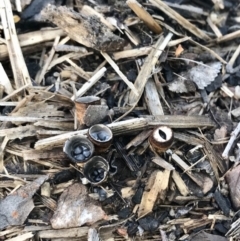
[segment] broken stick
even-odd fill
[[[127,3],[128,5],[135,13],[151,30],[157,34],[160,34],[162,32],[162,28],[160,26],[153,18],[143,7],[142,5],[135,0],[128,0]]]
[[[173,35],[172,33],[168,33],[166,37],[161,36],[158,40],[154,47],[146,59],[135,81],[134,85],[137,90],[139,94],[139,96],[136,95],[134,91],[131,91],[129,97],[129,104],[133,106],[136,105],[140,98],[144,90],[144,88],[151,74],[152,70],[155,66],[156,62],[157,64],[158,59],[171,39]]]

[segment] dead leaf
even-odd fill
[[[203,231],[199,233],[198,233],[191,238],[191,241],[227,241],[227,238],[217,235],[213,235],[205,232]]]
[[[22,225],[34,207],[34,203],[33,202],[32,197],[39,188],[48,178],[48,177],[49,176],[45,175],[40,177],[34,181],[20,188],[16,191],[9,195],[4,199],[0,202],[0,230],[12,225]]]
[[[224,139],[227,135],[227,127],[225,126],[221,126],[221,127],[220,129],[216,129],[214,135],[214,140],[217,141]]]
[[[227,173],[226,178],[229,188],[230,192],[230,196],[233,204],[236,209],[239,209],[240,207],[240,165],[238,165],[238,166],[234,168],[230,171]]]
[[[181,44],[180,43],[175,51],[175,56],[177,57],[181,55],[181,53],[185,50],[183,49]]]
[[[59,199],[57,208],[51,220],[50,221],[54,229],[68,228],[81,226],[85,224],[92,224],[107,217],[105,213],[99,205],[97,205],[97,202],[88,196],[88,193],[86,188],[83,184],[79,183],[75,183],[66,189],[62,194]]]
[[[213,62],[205,65],[199,65],[190,69],[188,72],[189,78],[196,83],[199,89],[203,89],[209,85],[210,83],[214,81],[214,80],[218,75],[221,69],[222,64],[220,63],[222,62]]]
[[[196,87],[194,83],[192,82],[194,81],[184,79],[182,78],[178,79],[180,80],[174,81],[168,85],[169,90],[173,92],[179,93],[183,93],[194,92],[196,91]]]

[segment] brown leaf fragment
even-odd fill
[[[198,233],[191,238],[191,241],[227,241],[227,238],[217,235],[213,235],[205,232],[203,231],[199,233]]]
[[[84,224],[92,224],[98,221],[107,218],[105,213],[100,206],[97,205],[97,202],[92,199],[88,196],[87,190],[85,186],[79,183],[75,183],[69,187],[63,192],[58,201],[58,205],[56,210],[51,220],[50,221],[54,229],[68,228],[81,226]]]
[[[230,192],[230,196],[233,204],[236,209],[239,209],[240,207],[240,165],[238,165],[226,174],[226,178],[229,188]]]
[[[190,69],[188,72],[189,78],[196,83],[199,89],[203,89],[209,85],[210,83],[214,81],[214,80],[218,75],[221,69],[222,64],[220,63],[222,62],[211,62],[213,63],[209,63],[206,65],[199,65]]]
[[[177,57],[181,55],[181,54],[184,50],[181,44],[180,43],[175,51],[175,56]]]
[[[227,136],[227,127],[225,126],[221,126],[221,127],[220,129],[216,129],[214,135],[214,139],[215,141],[219,141],[223,139]]]
[[[180,78],[179,80],[175,81],[174,81],[168,85],[169,90],[173,92],[180,93],[185,93],[194,92],[196,91],[196,87],[193,81]]]
[[[34,181],[20,188],[16,191],[9,195],[4,199],[0,202],[0,230],[12,225],[22,225],[34,207],[34,203],[33,202],[32,197],[42,184],[48,179],[48,175],[45,175],[40,177]]]

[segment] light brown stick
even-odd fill
[[[150,29],[157,34],[160,34],[162,32],[162,28],[160,26],[152,17],[143,7],[142,5],[135,0],[127,0],[127,2],[126,2],[128,5],[135,13]]]
[[[139,96],[138,96],[133,92],[135,91],[131,91],[129,97],[129,104],[133,106],[134,105],[136,105],[140,98],[144,90],[144,88],[151,74],[152,70],[155,66],[156,62],[157,64],[158,59],[171,39],[173,35],[172,33],[168,33],[168,34],[164,39],[163,36],[160,37],[148,56],[145,61],[144,64],[141,69],[136,80],[135,81],[134,85],[137,90],[139,94]]]

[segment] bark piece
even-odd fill
[[[96,202],[92,199],[88,197],[87,190],[85,186],[79,183],[75,183],[64,191],[60,197],[58,203],[58,207],[50,221],[54,229],[68,228],[81,226],[84,224],[92,224],[107,217],[106,214]]]
[[[161,201],[165,201],[164,200],[166,196],[166,192],[168,188],[169,179],[170,175],[170,171],[166,170],[164,172],[158,171],[154,172],[149,179],[147,184],[147,188],[145,188],[142,199],[140,205],[138,213],[138,217],[140,218],[146,215],[151,212],[159,194]],[[146,190],[149,188],[150,190]]]
[[[83,16],[83,15],[65,7],[58,7],[50,5],[41,12],[41,16],[44,20],[49,21],[55,24],[67,32],[70,38],[83,45],[102,51],[114,51],[119,50],[123,48],[124,40],[121,38],[115,35],[103,24],[101,22],[99,18],[95,16],[87,17]]]
[[[49,177],[45,175],[40,177],[34,181],[20,188],[16,191],[9,195],[4,199],[0,202],[0,229],[4,229],[8,226],[15,225],[22,225],[34,207],[34,203],[33,202],[32,197],[39,188],[48,178]]]
[[[236,209],[239,209],[240,207],[240,165],[238,165],[238,166],[234,168],[230,171],[228,172],[226,176],[226,180],[227,180],[230,192],[231,199],[233,204]]]

